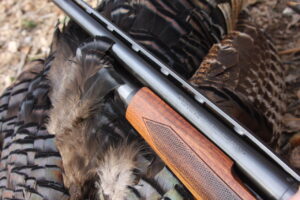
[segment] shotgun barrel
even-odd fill
[[[102,36],[107,37],[114,41],[111,51],[115,58],[121,62],[126,70],[131,73],[143,84],[150,87],[158,96],[164,100],[183,117],[204,135],[226,154],[231,158],[235,165],[243,175],[247,177],[251,185],[255,185],[264,197],[271,199],[288,199],[297,191],[300,179],[298,174],[287,165],[249,132],[227,115],[219,109],[168,67],[158,60],[148,52],[144,50],[125,34],[99,14],[89,7],[83,2],[79,0],[74,1],[68,0],[53,0],[58,6],[92,36]],[[170,81],[165,75],[171,76],[187,89],[195,95],[194,99],[181,88]],[[233,126],[233,127],[228,126],[208,109],[198,102],[204,103]],[[244,137],[247,137],[265,153],[264,155],[246,142]],[[117,37],[112,33],[117,33]],[[237,131],[234,132],[234,126]],[[237,132],[243,135],[243,136],[237,134]],[[142,50],[143,56],[140,55]],[[147,59],[143,59],[146,55]],[[200,100],[197,102],[195,98]],[[145,61],[150,60],[151,62]]]

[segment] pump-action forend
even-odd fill
[[[111,50],[112,55],[121,63],[125,70],[141,82],[145,87],[137,89],[128,84],[122,86],[117,90],[122,98],[128,105],[126,113],[126,118],[165,162],[197,199],[253,199],[261,197],[271,199],[288,199],[295,194],[298,189],[300,179],[299,175],[251,133],[210,101],[186,81],[118,28],[82,0],[53,0],[60,8],[92,36],[100,36],[109,38],[114,41]],[[237,174],[233,173],[233,165],[238,174],[244,177],[243,182],[237,178]],[[245,139],[252,141],[250,145]]]

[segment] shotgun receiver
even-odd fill
[[[257,198],[278,199],[288,199],[296,193],[300,180],[300,176],[251,133],[210,101],[185,80],[105,18],[82,0],[53,0],[60,8],[92,36],[100,36],[110,38],[114,43],[111,49],[112,55],[121,63],[125,70],[141,82],[145,87],[138,89],[128,82],[117,90],[122,99],[127,103],[126,117],[133,126],[145,139],[156,152],[165,162],[197,199],[253,199]],[[233,170],[233,166],[241,177],[245,177],[243,182],[237,178]],[[250,140],[249,144],[245,139]]]

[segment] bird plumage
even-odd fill
[[[186,78],[191,76],[199,65],[201,61],[208,51],[211,45],[219,41],[225,31],[225,22],[219,10],[214,8],[211,4],[205,1],[188,1],[178,0],[170,2],[158,0],[156,1],[144,0],[140,1],[122,0],[114,1],[103,1],[99,8],[100,12],[123,30],[133,37],[137,41],[145,46],[149,50]],[[210,15],[215,15],[215,21],[212,21]]]
[[[127,132],[120,136],[109,129],[105,131],[98,127],[99,133],[93,136],[100,139],[93,140],[97,145],[90,144],[89,140],[92,130],[99,126],[104,125],[92,119],[98,115],[104,117],[101,105],[108,105],[115,100],[111,99],[105,103],[103,93],[98,97],[83,98],[88,92],[84,90],[96,91],[92,86],[85,86],[89,78],[96,76],[96,72],[105,66],[110,67],[116,65],[108,55],[107,50],[103,51],[91,46],[86,57],[76,56],[74,52],[69,54],[59,66],[53,66],[54,71],[63,65],[70,74],[50,72],[50,78],[55,86],[60,84],[60,89],[53,90],[51,98],[54,107],[50,115],[50,122],[47,129],[57,136],[57,144],[62,155],[65,168],[65,183],[76,200],[86,192],[75,194],[86,184],[94,179],[96,171],[106,171],[97,169],[104,162],[94,156],[105,157],[105,153],[111,144],[115,144],[116,141],[121,141],[128,137]],[[219,14],[214,20],[207,15],[216,12],[217,8],[208,3],[198,5],[184,1],[178,1],[174,4],[158,1],[104,1],[99,10],[134,38],[171,65],[177,73],[187,73],[184,77],[189,77],[197,68],[209,48],[215,43],[219,41],[227,30],[226,20],[221,18]],[[213,85],[197,84],[200,88],[205,86],[205,91],[211,92],[214,102],[221,103],[224,108],[234,112],[234,116],[243,122],[250,122],[252,128],[268,142],[272,136],[261,113],[256,110],[247,95],[243,96],[235,91],[235,87],[241,87],[238,79],[242,79],[243,75],[235,73],[236,77],[221,77],[222,81],[230,80],[228,84],[233,83],[227,92],[222,91],[222,85]],[[231,98],[227,103],[223,100],[215,98],[217,93],[222,98],[227,95]],[[259,42],[257,38],[246,37],[246,42]],[[240,64],[234,70],[245,72]],[[114,190],[109,187],[115,184],[105,184],[110,192]],[[102,191],[103,196],[110,197],[107,191]],[[238,39],[242,38],[241,43],[245,38],[245,32]],[[91,128],[80,124],[90,123]],[[63,119],[66,123],[61,127],[60,123]],[[76,146],[78,151],[69,151]],[[92,69],[91,74],[83,72]],[[104,184],[98,176],[100,182],[98,186]],[[117,114],[124,117],[124,113],[121,112]],[[85,100],[89,103],[85,108]],[[156,22],[161,27],[155,27]],[[219,65],[217,70],[223,70]],[[212,75],[206,73],[206,78]],[[149,19],[148,24],[143,21]],[[221,56],[225,60],[230,58]],[[125,120],[119,117],[118,121]],[[86,62],[93,66],[84,64]],[[117,135],[119,139],[114,140]],[[104,142],[109,143],[107,147]],[[242,57],[241,61],[246,62]],[[189,66],[193,66],[189,71]],[[200,70],[205,69],[200,66]],[[54,82],[59,80],[59,84]],[[217,91],[212,90],[217,87]],[[244,6],[240,6],[237,10]],[[66,107],[65,102],[68,102]]]
[[[238,16],[242,9],[251,4],[256,2],[256,0],[193,0],[189,1],[183,0],[177,0],[172,2],[159,0],[151,1],[153,0],[104,0],[98,10],[105,16],[153,53],[185,78],[190,78],[199,66],[203,58],[208,52],[212,45],[219,42],[225,34],[233,30],[237,21]]]
[[[124,199],[134,191],[138,194],[136,198],[144,198],[141,193],[146,189],[157,190],[149,181],[154,179],[156,173],[163,169],[164,165],[160,160],[146,145],[125,119],[125,110],[120,100],[112,91],[123,82],[116,76],[107,74],[101,75],[107,70],[112,70],[112,66],[119,65],[109,54],[112,43],[108,38],[96,38],[80,43],[81,38],[77,40],[77,51],[72,50],[66,41],[75,25],[71,23],[65,27],[62,33],[56,34],[56,54],[61,55],[65,58],[58,56],[59,62],[54,61],[49,72],[49,79],[52,86],[50,97],[53,107],[50,112],[47,128],[50,133],[55,134],[57,147],[61,155],[64,168],[64,184],[69,190],[71,199],[80,199],[84,198],[95,199]],[[141,180],[150,187],[139,190],[133,189]],[[161,196],[162,190],[155,194]],[[67,73],[57,73],[65,70]],[[155,173],[150,172],[157,168]],[[142,179],[147,177],[147,181]],[[144,195],[149,195],[147,191]],[[147,159],[150,155],[151,160]]]
[[[96,176],[96,170],[101,158],[102,158],[110,145],[115,145],[120,140],[121,136],[114,130],[114,121],[125,121],[121,117],[121,113],[119,113],[118,107],[104,98],[115,87],[114,85],[105,87],[103,80],[99,79],[97,72],[102,68],[111,67],[112,64],[109,60],[107,53],[111,45],[103,40],[99,48],[93,47],[85,48],[85,44],[77,49],[76,56],[71,52],[65,60],[57,65],[53,65],[48,77],[53,85],[60,84],[60,88],[56,90],[53,89],[50,98],[53,103],[53,107],[49,115],[49,122],[47,126],[49,132],[56,135],[56,143],[62,157],[65,172],[64,181],[65,185],[71,190],[71,199],[80,199],[83,197],[80,190],[87,183]],[[58,74],[51,71],[59,68],[63,68],[68,72]],[[67,47],[58,45],[58,49]],[[120,128],[121,132],[126,130]],[[112,98],[107,98],[112,101]],[[59,80],[59,83],[55,82]]]
[[[68,199],[68,193],[63,184],[62,175],[62,165],[60,156],[54,142],[55,138],[47,132],[45,125],[49,108],[51,104],[48,96],[49,84],[46,75],[53,60],[53,55],[44,61],[40,60],[33,62],[30,68],[26,72],[22,73],[15,84],[7,89],[2,96],[0,102],[1,107],[0,116],[0,134],[2,139],[0,169],[0,199]]]
[[[65,199],[69,198],[64,185],[69,191],[70,199],[157,199],[162,198],[187,199],[192,198],[188,192],[126,121],[123,105],[113,91],[120,83],[117,77],[111,77],[116,81],[112,84],[107,84],[102,80],[100,71],[104,69],[108,70],[119,65],[110,55],[109,50],[111,43],[107,38],[95,38],[87,41],[89,36],[77,25],[72,20],[61,32],[57,30],[53,41],[51,55],[46,63],[39,63],[39,70],[23,75],[19,82],[2,96],[0,109],[2,154],[1,159],[0,196],[10,198]],[[255,27],[244,22],[236,24],[241,9],[254,1],[232,0],[209,0],[205,1],[191,0],[178,0],[170,2],[158,0],[106,0],[99,6],[99,11],[170,66],[178,73],[188,79],[211,99],[251,129],[268,142],[274,140],[280,128],[269,128],[279,121],[273,110],[280,113],[282,97],[280,93],[284,87],[281,83],[280,63],[270,41]],[[248,52],[256,58],[256,64],[249,61]],[[27,192],[21,193],[20,188],[24,187],[24,179]],[[266,90],[270,88],[275,92],[270,95]],[[27,163],[35,163],[34,166],[27,167]],[[271,100],[265,105],[265,98]],[[47,130],[45,124],[48,114]],[[17,151],[25,147],[26,151]],[[259,77],[255,74],[257,69]]]
[[[117,145],[113,146],[110,146],[107,151],[104,155],[100,162],[96,172],[99,178],[96,183],[98,190],[99,200],[102,196],[111,199],[124,199],[130,192],[128,186],[132,186],[136,185],[136,177],[132,170],[138,170],[144,168],[141,163],[137,161],[137,157],[141,148],[134,143],[128,144],[126,141],[122,144]]]
[[[99,9],[104,15],[174,69],[178,73],[188,79],[192,77],[191,81],[196,86],[214,102],[221,106],[226,112],[257,134],[260,138],[269,143],[275,143],[281,131],[281,116],[285,107],[283,93],[284,89],[283,76],[283,68],[272,43],[257,27],[249,22],[245,22],[244,18],[251,19],[247,14],[240,15],[241,11],[249,5],[257,2],[253,0],[209,1],[177,1],[171,4],[164,1],[152,1],[148,0],[138,1],[121,0],[119,1],[104,1]],[[238,66],[225,69],[222,77],[220,74],[224,65],[215,66],[217,71],[202,74],[207,78],[220,83],[212,84],[195,83],[197,71],[207,71],[206,65],[211,65],[202,60],[214,44],[219,43],[223,40],[226,45],[232,40],[234,30],[249,35],[248,42],[255,42],[251,47],[245,43],[239,43],[239,50],[251,52],[252,57],[247,55],[237,60]],[[238,59],[239,53],[233,53],[230,58],[223,54],[219,55],[222,60]],[[262,75],[256,76],[248,73],[250,67],[253,72],[260,67]],[[250,74],[249,81],[254,80],[254,82],[245,84],[244,78]],[[210,51],[209,57],[217,51],[215,46]],[[251,60],[257,62],[260,66],[247,62]],[[246,38],[244,34],[234,39]],[[231,49],[226,49],[220,52],[228,53]],[[253,49],[261,50],[254,55]],[[262,85],[269,87],[268,90],[264,87],[258,88]],[[232,87],[239,87],[239,93],[236,89]],[[226,86],[221,85],[228,81]],[[272,67],[276,67],[272,73]],[[247,67],[242,65],[246,62]]]
[[[102,113],[92,119],[88,119],[92,127],[83,130],[82,136],[88,136],[95,133],[88,130],[99,128],[103,133],[102,137],[93,135],[89,137],[78,138],[79,132],[83,129],[79,129],[72,135],[50,135],[46,128],[46,122],[50,123],[53,115],[53,108],[50,114],[50,120],[48,117],[51,101],[55,102],[54,107],[59,104],[66,105],[64,101],[68,93],[63,93],[64,89],[52,91],[57,87],[61,86],[58,78],[62,76],[61,71],[67,65],[57,65],[57,64],[71,63],[73,67],[82,67],[70,61],[77,52],[71,46],[79,44],[82,38],[78,37],[68,38],[70,33],[80,33],[72,31],[79,27],[71,22],[63,32],[56,31],[51,56],[45,61],[34,61],[35,66],[22,74],[18,79],[16,84],[7,89],[1,98],[1,110],[0,115],[2,143],[0,181],[0,199],[68,199],[72,198],[103,199],[115,199],[114,197],[122,197],[126,195],[126,199],[144,199],[146,194],[149,198],[155,196],[160,199],[164,195],[174,199],[189,198],[189,194],[175,177],[165,168],[161,160],[152,152],[150,148],[145,146],[137,134],[125,120],[122,105],[111,93],[101,102],[93,101],[96,105],[100,105]],[[92,81],[87,81],[86,87],[76,84],[71,84],[66,89],[76,89],[84,91],[87,96],[81,96],[88,100],[93,96],[97,85],[93,84],[96,79],[92,77]],[[82,118],[66,126],[74,130],[79,127],[81,122],[87,120]],[[59,129],[54,128],[54,133],[64,127],[65,119],[61,120]],[[65,163],[69,156],[74,159],[74,163]],[[88,116],[94,115],[100,108],[90,111]],[[90,59],[103,63],[99,56]],[[91,166],[81,169],[85,162],[89,162]],[[112,174],[120,181],[113,181],[111,185]],[[96,67],[90,73],[97,71],[100,65],[92,65]],[[59,72],[55,76],[49,75],[54,71]],[[79,175],[75,173],[74,169],[80,169]],[[82,78],[90,77],[80,73]],[[70,146],[70,152],[65,153]],[[114,173],[110,173],[114,166]],[[164,180],[167,175],[169,181]],[[68,118],[68,113],[63,117]],[[100,137],[103,141],[97,141]],[[69,187],[73,182],[77,183]],[[74,75],[79,73],[75,70]],[[94,177],[88,176],[93,173]],[[83,90],[88,88],[93,90]],[[85,157],[80,153],[85,153]],[[114,192],[110,193],[113,188]]]
[[[244,20],[237,25],[237,30],[226,35],[222,42],[213,46],[199,68],[190,81],[224,110],[251,130],[266,142],[269,143],[276,142],[282,130],[282,116],[285,109],[285,98],[284,93],[285,89],[284,76],[284,69],[282,65],[275,49],[268,37],[254,25]]]
[[[286,6],[291,2],[296,2],[299,0],[294,0],[292,1],[268,1],[249,8],[250,13],[254,22],[259,25],[263,32],[267,33],[274,43],[276,48],[279,52],[285,71],[285,77],[284,79],[286,87],[284,93],[286,97],[285,102],[287,105],[283,117],[283,128],[278,140],[277,151],[282,156],[288,160],[291,165],[299,170],[300,169],[299,154],[299,142],[298,138],[300,127],[299,118],[300,114],[299,99],[297,93],[299,90],[299,48],[298,49],[300,34],[299,30],[300,26],[300,15]]]

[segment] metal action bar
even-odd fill
[[[116,42],[112,48],[112,54],[123,63],[125,68],[153,90],[203,133],[229,156],[233,159],[242,172],[270,198],[279,199],[286,199],[296,192],[298,183],[276,165],[267,159],[248,144],[232,130],[226,126],[210,113],[192,99],[168,80],[140,57],[137,53],[125,45],[101,24],[88,14],[92,14],[92,9],[83,9],[71,0],[53,0],[56,4],[89,33],[93,36],[105,36],[110,38]],[[293,170],[287,166],[283,168],[300,181],[298,174],[293,174]],[[114,30],[112,23],[107,29]],[[172,72],[169,68],[167,72]]]

